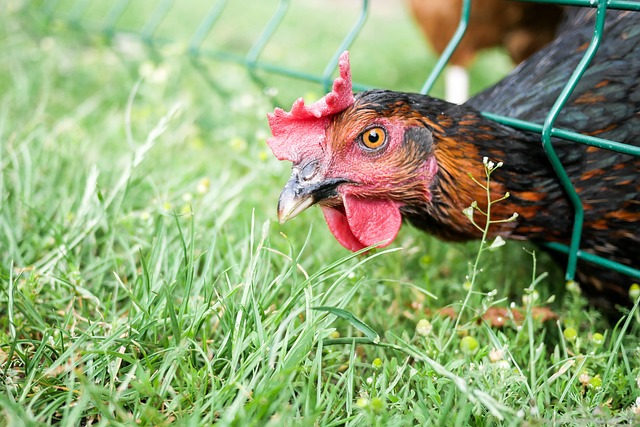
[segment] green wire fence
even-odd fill
[[[554,127],[555,122],[596,52],[602,40],[606,11],[610,9],[640,11],[640,2],[633,0],[524,0],[534,3],[545,3],[596,8],[597,12],[592,39],[588,48],[547,115],[543,123],[539,124],[484,112],[485,117],[518,129],[539,133],[544,150],[574,208],[574,222],[569,246],[549,241],[544,246],[567,255],[566,280],[573,280],[578,260],[583,260],[640,279],[640,269],[622,264],[582,251],[580,245],[584,214],[582,203],[554,149],[551,138],[558,138],[622,153],[640,157],[640,148],[618,142],[582,134]],[[320,74],[310,73],[261,60],[261,55],[273,37],[290,8],[290,0],[279,0],[272,15],[254,42],[244,55],[222,49],[203,48],[203,43],[218,22],[228,4],[229,0],[213,0],[210,8],[196,27],[188,42],[188,54],[194,58],[210,58],[244,65],[253,78],[258,70],[321,84],[328,92],[338,63],[339,55],[355,41],[366,22],[370,6],[368,0],[362,0],[359,14]],[[121,32],[117,26],[133,0],[115,0],[97,28],[89,28],[83,21],[83,17],[91,4],[91,0],[72,0],[70,6],[61,11],[61,0],[47,0],[40,3],[29,3],[28,9],[40,14],[48,20],[59,20],[86,31],[99,32],[110,38]],[[473,0],[463,0],[461,20],[455,33],[419,92],[425,94],[430,92],[466,32]],[[156,35],[157,30],[176,5],[174,0],[159,0],[140,29],[131,32],[147,45],[153,47],[172,42]],[[370,89],[367,85],[354,82],[353,86],[356,91]]]

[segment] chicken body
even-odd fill
[[[388,244],[395,238],[403,220],[444,240],[461,241],[480,238],[481,234],[462,212],[474,202],[486,213],[486,191],[468,177],[484,182],[483,156],[504,165],[491,176],[491,198],[495,201],[509,191],[510,197],[492,206],[491,219],[506,219],[517,213],[516,220],[491,225],[490,236],[570,243],[574,211],[542,148],[539,134],[517,130],[484,118],[479,111],[489,111],[542,124],[550,108],[587,47],[593,31],[595,10],[583,10],[572,13],[555,41],[516,68],[507,78],[462,105],[452,104],[428,96],[379,90],[350,95],[350,76],[341,62],[342,80],[334,83],[334,91],[314,107],[294,106],[290,114],[279,110],[269,118],[274,136],[269,143],[277,158],[293,161],[292,175],[279,200],[279,218],[285,220],[314,204],[320,204],[331,231],[341,244],[354,251],[377,243]],[[640,263],[640,158],[557,139],[553,144],[584,205],[585,212],[581,249],[637,268]],[[634,145],[640,145],[640,13],[608,11],[603,44],[556,122],[555,126]],[[628,304],[628,287],[635,279],[580,262],[577,277],[595,303],[609,310],[616,304]],[[309,115],[298,114],[307,107]],[[482,227],[482,215],[475,218]]]

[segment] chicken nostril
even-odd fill
[[[316,161],[312,161],[304,166],[300,171],[299,174],[299,178],[303,181],[307,181],[311,179],[316,175],[318,168],[318,162]]]

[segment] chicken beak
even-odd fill
[[[341,178],[326,178],[322,177],[318,170],[317,163],[313,162],[301,168],[297,166],[293,167],[291,178],[281,192],[278,203],[278,219],[281,224],[294,217],[313,205],[323,200],[338,196],[337,189],[338,186],[349,181]]]
[[[281,192],[278,203],[278,219],[281,224],[296,216],[311,206],[316,202],[312,193],[306,192],[304,187],[299,184],[297,175],[292,177]]]

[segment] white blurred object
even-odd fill
[[[456,65],[449,65],[445,70],[445,99],[449,102],[457,104],[461,104],[467,101],[469,97],[469,76],[467,71],[464,67]]]

